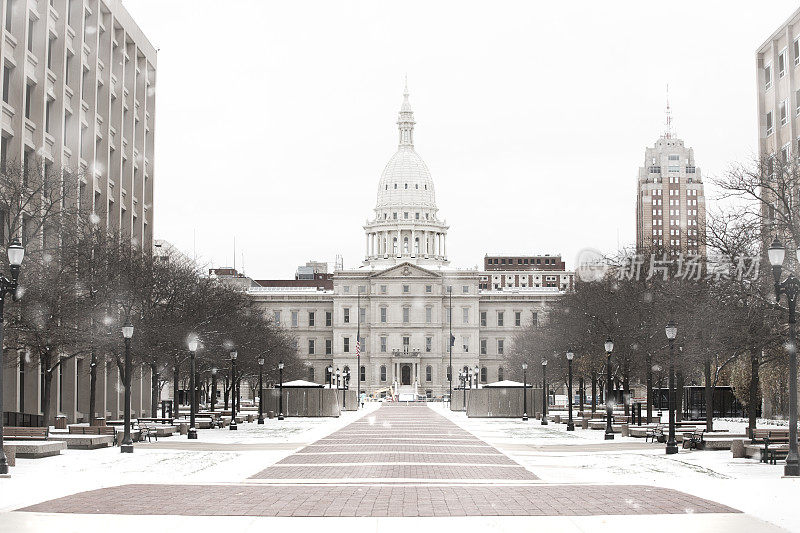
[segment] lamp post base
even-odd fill
[[[612,433],[605,433],[604,440],[614,440],[614,434]]]
[[[666,454],[677,454],[678,452],[678,448],[676,443],[668,443],[666,447]]]
[[[196,428],[189,428],[188,432],[187,433],[187,438],[190,439],[196,439],[198,438]]]
[[[0,464],[0,476],[5,475],[9,475],[9,467],[6,461],[5,462],[5,457],[3,457],[4,461]]]
[[[121,453],[133,453],[133,445],[132,443],[130,444],[121,444],[120,449]]]
[[[284,420],[284,415],[281,413],[280,412],[277,418],[279,420]]]
[[[567,431],[573,431],[575,430],[574,423],[571,421],[570,420],[567,424],[566,432]]]
[[[800,476],[800,463],[797,462],[797,460],[791,462],[788,458],[784,470],[784,477],[796,477]]]
[[[524,413],[522,417],[522,421],[528,421],[528,417],[527,413]]]
[[[232,420],[230,425],[229,428],[231,430],[237,430],[238,428],[236,423],[235,420]]]
[[[264,424],[264,421],[263,416],[260,416],[257,423],[260,424]]]
[[[546,415],[543,414],[542,417],[541,421],[541,425],[548,425],[548,421],[547,420]]]

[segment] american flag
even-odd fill
[[[360,356],[360,341],[357,340],[355,349],[356,357],[359,358]]]

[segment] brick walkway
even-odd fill
[[[387,405],[304,448],[256,474],[241,484],[207,485],[126,485],[81,493],[27,507],[23,511],[62,513],[142,514],[208,516],[507,516],[608,515],[678,513],[729,513],[737,511],[713,502],[668,489],[642,486],[551,485],[538,483],[535,475],[493,447],[423,405]]]

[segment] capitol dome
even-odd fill
[[[408,98],[408,90],[406,85],[403,102],[397,120],[399,139],[398,149],[385,166],[379,182],[374,218],[364,226],[366,237],[366,250],[364,264],[383,267],[405,261],[428,266],[447,265],[446,238],[448,226],[438,219],[433,181],[425,163],[414,149],[413,138],[415,120]]]
[[[411,146],[401,146],[389,161],[383,171],[379,184],[376,209],[390,208],[417,207],[436,209],[433,180],[425,163]]]

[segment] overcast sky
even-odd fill
[[[757,149],[755,49],[799,7],[796,1],[542,2],[415,2],[124,0],[125,5],[158,50],[155,174],[155,234],[213,266],[232,265],[235,236],[238,266],[253,278],[292,278],[297,266],[311,259],[331,262],[341,253],[346,266],[357,266],[366,250],[362,226],[373,213],[379,176],[397,146],[396,118],[402,99],[403,77],[407,72],[416,122],[415,147],[432,172],[440,216],[450,224],[447,249],[454,267],[480,266],[485,252],[562,254],[572,269],[577,252],[586,246],[608,251],[634,243],[636,183],[645,150],[664,130],[665,87],[669,84],[675,131],[694,151],[707,183],[733,162],[751,158]]]

